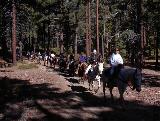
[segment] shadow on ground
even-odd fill
[[[160,76],[156,75],[158,76],[154,75],[148,74],[143,74],[144,80],[144,84],[145,86],[154,87],[160,87]]]
[[[144,64],[143,68],[148,69],[160,71],[160,65],[157,65],[156,67],[156,62],[145,62],[145,66]]]
[[[50,88],[50,85],[48,83],[38,84],[31,84],[26,80],[10,79],[6,77],[4,78],[0,78],[0,117],[0,121],[16,121],[20,120],[33,121],[160,121],[160,106],[152,105],[145,105],[140,101],[125,101],[125,106],[121,106],[118,100],[112,102],[108,96],[104,101],[103,97],[97,96],[89,92],[85,91],[79,91],[79,93],[75,93],[75,91],[70,91],[60,92],[58,88]],[[78,88],[73,86],[70,88]]]

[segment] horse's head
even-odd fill
[[[89,65],[85,62],[84,62],[81,64],[81,68],[85,70],[88,66]]]
[[[136,69],[135,72],[134,76],[134,80],[133,89],[137,89],[135,90],[139,92],[141,91],[141,87],[142,75],[140,70],[138,69]]]

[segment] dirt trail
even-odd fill
[[[109,93],[107,90],[106,100],[103,99],[102,87],[96,95],[93,91],[88,91],[88,85],[86,81],[84,85],[78,83],[77,78],[69,77],[65,74],[59,73],[59,71],[54,70],[40,65],[38,69],[24,70],[20,70],[16,68],[1,69],[0,74],[0,93],[1,97],[0,102],[1,103],[0,110],[0,120],[5,121],[160,121],[160,79],[158,75],[146,75],[146,80],[142,87],[142,92],[139,94],[135,92],[128,88],[124,96],[126,100],[123,108],[117,99],[119,95],[118,95],[116,87],[114,90],[115,100],[113,103],[110,99]]]

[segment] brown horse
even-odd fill
[[[85,74],[86,68],[87,70],[88,64],[85,62],[81,63],[79,63],[78,70],[78,76],[80,77],[80,81],[79,79],[80,83],[82,81],[84,85],[84,82],[87,78]]]

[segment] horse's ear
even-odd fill
[[[142,68],[136,68],[136,70],[142,73]]]

